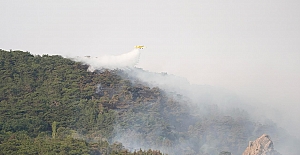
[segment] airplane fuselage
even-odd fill
[[[139,49],[144,49],[144,46],[142,45],[137,45],[135,46],[134,47],[134,48]]]

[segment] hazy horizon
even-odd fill
[[[141,51],[139,62],[136,66],[152,72],[165,72],[187,78],[191,84],[210,85],[227,89],[240,95],[258,100],[262,107],[267,107],[279,109],[281,113],[280,119],[281,125],[291,129],[292,134],[300,137],[300,117],[299,113],[300,107],[300,12],[299,8],[300,2],[292,0],[284,1],[230,1],[226,2],[212,1],[198,1],[194,0],[188,1],[136,1],[132,0],[119,2],[109,1],[93,1],[87,2],[57,1],[48,2],[26,1],[0,1],[1,6],[0,17],[2,23],[0,27],[0,48],[7,50],[19,50],[28,51],[33,54],[55,54],[67,56],[87,56],[120,55],[131,51],[134,45],[145,45],[146,49]]]

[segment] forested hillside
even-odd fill
[[[170,154],[217,154],[222,151],[228,151],[234,154],[241,154],[247,146],[249,141],[265,133],[273,136],[273,142],[286,141],[287,135],[271,121],[263,124],[251,121],[247,113],[239,109],[232,109],[232,115],[225,115],[216,105],[203,103],[201,113],[197,111],[197,104],[192,104],[189,99],[179,94],[166,92],[158,87],[152,87],[138,79],[134,79],[122,70],[102,70],[94,72],[87,72],[88,66],[59,56],[38,55],[34,56],[27,52],[17,51],[6,51],[0,50],[0,74],[1,78],[0,89],[0,154],[99,154],[103,155],[110,154],[162,154],[162,152]],[[147,151],[140,150],[141,148]]]
[[[34,56],[27,52],[15,51],[11,52],[0,50],[0,74],[1,78],[0,91],[0,154],[86,154],[110,154],[116,152],[127,152],[120,143],[113,144],[109,144],[107,139],[111,139],[113,135],[114,124],[117,113],[113,110],[116,96],[120,93],[119,99],[125,99],[128,95],[127,87],[123,89],[118,89],[122,84],[123,87],[131,85],[128,81],[123,80],[112,71],[106,71],[100,74],[87,72],[88,66],[57,56],[40,55]],[[103,94],[95,94],[97,86],[101,83],[102,87],[108,88]],[[138,152],[142,154],[143,150]],[[160,154],[154,151],[153,153]]]

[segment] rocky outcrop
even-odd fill
[[[282,155],[273,149],[273,143],[268,135],[264,134],[263,135],[254,141],[250,141],[248,146],[244,152],[243,155]]]

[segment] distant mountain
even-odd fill
[[[227,103],[227,99],[231,101],[234,97],[210,86],[192,86],[185,79],[163,73],[153,73],[136,68],[122,70],[118,69],[111,70],[105,69],[88,72],[88,65],[58,56],[40,55],[32,55],[28,52],[0,50],[0,146],[1,154],[100,154],[163,154],[216,154],[230,152],[234,154],[242,154],[248,145],[248,141],[265,133],[273,136],[277,147],[289,142],[291,148],[298,150],[294,145],[298,143],[282,129],[277,127],[272,121],[264,122],[254,122],[246,111],[240,108],[232,108],[224,110],[217,102],[221,101]],[[222,96],[216,100],[216,94]]]

